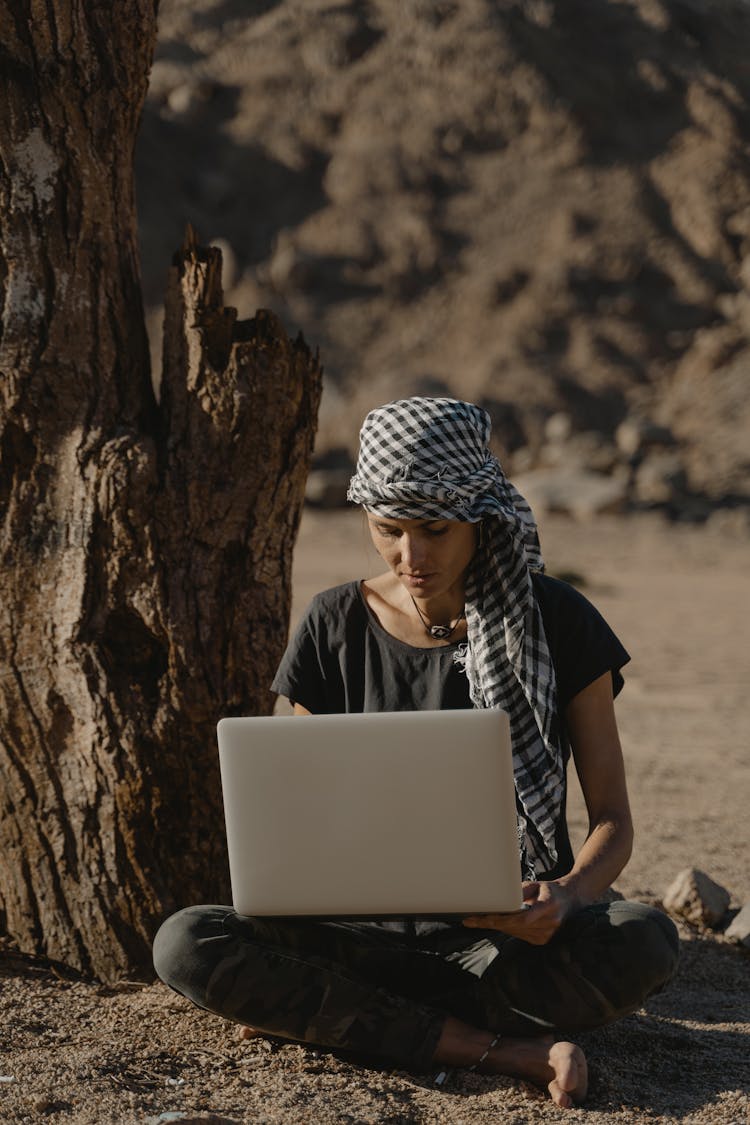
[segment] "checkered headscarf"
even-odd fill
[[[525,876],[534,877],[537,863],[540,871],[549,870],[557,860],[555,833],[561,812],[564,767],[557,717],[555,676],[540,612],[533,592],[531,573],[544,569],[535,521],[527,503],[505,476],[498,461],[488,450],[490,423],[488,413],[473,404],[442,398],[414,398],[390,403],[369,413],[362,427],[357,471],[350,484],[348,499],[390,519],[443,519],[483,523],[484,532],[467,575],[465,609],[469,642],[458,649],[457,659],[467,674],[474,707],[499,707],[509,713],[512,732],[515,782],[519,809],[519,837]]]

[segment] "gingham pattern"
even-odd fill
[[[416,398],[389,403],[367,415],[361,431],[357,471],[350,484],[348,499],[391,519],[444,519],[483,523],[483,536],[468,575],[466,593],[467,644],[460,647],[457,658],[467,674],[474,707],[500,707],[509,713],[512,731],[515,783],[519,806],[519,835],[525,876],[533,878],[536,870],[547,871],[556,863],[555,831],[561,812],[564,767],[557,718],[555,677],[540,612],[532,588],[531,573],[544,569],[535,521],[527,503],[505,476],[499,462],[489,451],[490,419],[486,412],[473,404],[448,399]]]

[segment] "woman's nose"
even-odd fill
[[[402,562],[412,571],[420,569],[424,564],[426,557],[425,543],[418,537],[405,534],[402,537],[401,547],[402,549]]]

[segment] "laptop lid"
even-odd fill
[[[433,916],[519,910],[522,902],[514,785],[508,715],[496,709],[221,719],[217,727],[234,909],[242,914],[371,917],[414,915]]]

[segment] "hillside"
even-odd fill
[[[167,264],[187,221],[224,246],[227,301],[249,317],[256,307],[271,307],[321,351],[327,374],[317,451],[354,450],[362,412],[381,401],[414,393],[444,393],[479,401],[493,413],[500,457],[514,473],[564,461],[628,480],[628,502],[702,519],[716,503],[746,511],[750,503],[750,292],[750,6],[740,0],[558,0],[515,2],[424,0],[161,0],[159,44],[136,158],[145,292],[154,339]]]

